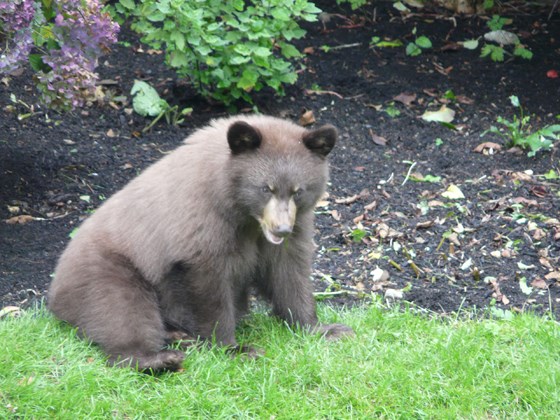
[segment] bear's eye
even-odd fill
[[[268,185],[264,185],[262,188],[262,192],[268,194],[273,193],[273,189],[272,187]]]
[[[301,197],[302,193],[302,188],[297,188],[293,193],[294,200],[295,199],[297,199]]]

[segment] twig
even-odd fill
[[[396,262],[393,260],[389,259],[388,262],[399,271],[403,271],[402,267]]]
[[[412,170],[415,166],[417,162],[413,162],[409,168],[409,169],[405,178],[402,184],[401,185],[402,187],[406,183],[410,176]]]

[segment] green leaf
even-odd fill
[[[301,53],[298,51],[296,47],[290,44],[283,44],[281,48],[282,54],[284,57],[289,58],[300,57]]]
[[[185,47],[185,38],[182,32],[176,30],[170,33],[169,39],[175,43],[178,50],[183,51],[184,51]]]
[[[549,180],[553,180],[560,179],[558,172],[552,169],[551,170],[543,175],[545,179]]]
[[[120,0],[120,2],[119,3],[127,9],[131,10],[135,8],[136,6],[134,1],[132,0]]]
[[[464,48],[471,50],[478,48],[479,43],[478,39],[471,39],[473,40],[468,40],[463,42],[462,44]]]
[[[512,105],[516,107],[520,107],[520,103],[518,97],[514,95],[511,95],[509,98]]]
[[[532,59],[533,55],[533,53],[528,49],[518,44],[514,49],[513,54],[514,52],[514,55],[528,60]]]
[[[428,37],[424,36],[421,36],[416,39],[415,43],[421,48],[427,49],[432,48],[432,43],[430,39]]]
[[[416,45],[415,43],[411,42],[407,45],[406,50],[406,54],[409,56],[417,56],[421,54],[422,52],[421,48]]]
[[[247,69],[243,71],[242,78],[238,81],[237,86],[238,87],[246,91],[249,91],[254,88],[259,76],[258,73],[252,70]]]
[[[33,70],[37,72],[41,71],[48,72],[51,70],[49,66],[42,61],[42,55],[40,54],[29,54],[28,59],[31,66]]]
[[[143,81],[135,80],[135,81],[130,93],[133,98],[133,108],[135,112],[142,116],[147,116],[156,117],[166,110],[169,106],[165,100],[161,99],[159,95],[155,89],[147,83]]]
[[[525,277],[521,277],[519,280],[519,285],[522,292],[523,293],[527,295],[529,295],[532,293],[533,289],[533,288],[527,285],[527,281]]]

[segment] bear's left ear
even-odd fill
[[[235,155],[251,150],[257,149],[260,146],[262,139],[261,133],[254,127],[243,121],[237,121],[230,126],[227,133],[227,138],[231,151]]]
[[[331,125],[326,125],[308,132],[303,137],[303,142],[306,147],[313,152],[325,157],[330,153],[336,142],[337,138],[337,129]]]

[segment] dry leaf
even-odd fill
[[[481,153],[485,153],[492,154],[491,150],[492,151],[498,151],[502,149],[502,145],[492,142],[485,142],[480,144],[473,149],[474,152]]]
[[[364,215],[362,214],[358,216],[353,219],[353,222],[356,226],[359,223],[364,220]]]
[[[373,282],[384,282],[388,280],[390,275],[389,276],[389,272],[378,267],[375,268],[375,269],[371,271],[370,275]]]
[[[393,98],[393,100],[400,102],[407,106],[409,106],[415,101],[417,97],[416,94],[412,93],[401,93]]]
[[[560,281],[560,271],[554,271],[550,273],[549,273],[544,276],[546,280],[553,280]]]
[[[338,204],[344,204],[348,205],[353,203],[359,200],[361,196],[359,195],[361,194],[355,194],[354,196],[337,199],[335,199],[335,202]]]
[[[546,236],[546,235],[545,231],[539,228],[535,230],[533,234],[533,239],[539,241],[545,238]]]
[[[313,111],[311,110],[304,110],[301,115],[299,120],[299,124],[302,126],[308,126],[316,122]]]
[[[387,289],[385,292],[385,299],[394,299],[394,300],[403,298],[403,292],[402,290],[392,289]]]
[[[431,122],[440,122],[451,123],[453,120],[455,115],[455,111],[447,107],[446,105],[442,105],[440,109],[436,111],[426,111],[422,114],[421,118],[426,121]]]
[[[303,49],[303,53],[306,54],[314,54],[315,50],[313,46],[312,48],[310,45],[310,47],[306,47]]]
[[[429,221],[421,222],[417,223],[416,225],[416,229],[425,229],[430,227],[434,225],[434,221],[432,220],[427,220]]]
[[[548,289],[548,285],[547,284],[544,280],[540,278],[537,278],[531,282],[531,286],[540,289]]]
[[[467,97],[463,95],[457,95],[455,98],[458,103],[469,105],[474,104],[474,100]]]
[[[447,188],[447,190],[441,194],[444,197],[450,199],[464,199],[465,197],[461,190],[456,186],[456,185],[452,184]]]
[[[116,136],[115,132],[111,129],[109,129],[106,134],[108,136],[106,137],[112,138],[116,137]]]
[[[369,204],[364,206],[364,210],[369,211],[370,211],[376,208],[377,206],[377,201],[374,201]]]
[[[388,141],[383,137],[377,135],[370,129],[369,128],[369,132],[372,139],[374,143],[381,146],[385,146],[386,145]]]
[[[338,211],[336,210],[332,210],[331,209],[330,214],[336,221],[340,221],[341,217]]]
[[[8,316],[16,317],[20,315],[22,310],[18,307],[14,306],[6,306],[0,310],[0,319],[4,317],[10,315]]]
[[[8,224],[25,224],[36,219],[32,216],[30,215],[18,215],[20,216],[15,216],[10,218],[4,221]]]

